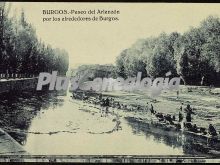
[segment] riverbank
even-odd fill
[[[136,113],[143,113],[142,118],[145,114],[144,110],[146,110],[147,104],[151,105],[152,103],[154,110],[160,113],[166,114],[175,115],[176,119],[178,119],[178,115],[180,108],[181,104],[183,104],[183,108],[185,108],[187,104],[190,104],[195,114],[192,117],[192,122],[196,124],[201,127],[208,128],[209,124],[213,124],[216,128],[219,133],[220,131],[220,89],[218,88],[201,87],[191,86],[181,86],[180,91],[177,98],[177,91],[163,91],[160,96],[153,98],[149,96],[149,93],[140,91],[140,92],[131,93],[127,92],[109,92],[103,93],[104,96],[114,98],[114,101],[119,102],[124,105],[135,107],[132,111]],[[140,106],[139,111],[136,107]]]
[[[204,108],[213,108],[218,115],[218,109],[214,106],[219,103],[217,90],[215,88],[215,94],[210,94],[206,91],[199,89],[189,89],[196,91],[190,92],[182,89],[178,99],[175,92],[163,93],[159,98],[151,98],[145,93],[111,92],[103,93],[104,97],[108,96],[125,105],[129,108],[133,105],[131,110],[115,108],[109,108],[108,113],[102,110],[99,104],[90,104],[85,101],[73,99],[71,93],[43,92],[25,92],[5,95],[1,97],[0,105],[1,109],[0,113],[3,117],[0,122],[1,128],[9,134],[24,147],[25,150],[32,154],[41,154],[45,155],[62,154],[70,155],[75,154],[111,154],[160,155],[184,155],[211,156],[217,154],[209,154],[198,152],[195,145],[200,145],[195,143],[196,139],[189,138],[184,136],[180,133],[171,134],[172,131],[165,131],[158,129],[150,129],[145,122],[152,118],[151,114],[143,109],[147,102],[152,103],[157,112],[170,113],[177,113],[179,105],[183,102],[185,107],[187,101],[191,102],[196,114],[193,118],[193,123],[198,115],[208,115],[213,110],[204,112],[194,108],[199,105]],[[203,122],[207,124],[211,119],[218,124],[219,120],[214,121],[217,116],[211,117],[209,121]],[[124,120],[129,117],[133,117],[137,119],[136,121]],[[163,150],[157,150],[157,148],[163,148]],[[67,139],[69,143],[64,143]],[[139,104],[142,108],[138,109]],[[113,145],[109,146],[110,141]],[[201,95],[199,97],[196,92]],[[209,107],[205,105],[209,103]],[[95,146],[99,146],[98,150]]]
[[[214,157],[220,154],[219,147],[220,147],[220,143],[218,141],[217,143],[211,140],[210,136],[205,136],[201,134],[197,134],[190,132],[186,130],[177,130],[174,126],[165,124],[166,123],[160,123],[156,117],[149,112],[140,110],[129,110],[113,108],[109,108],[108,114],[109,113],[115,115],[121,120],[126,119],[128,124],[132,127],[133,131],[138,133],[138,135],[141,131],[142,133],[147,135],[147,137],[153,137],[154,140],[159,142],[162,141],[169,146],[171,146],[174,148],[178,148],[182,147],[183,151],[184,154],[190,156],[194,155],[207,157]],[[90,108],[93,107],[93,108],[98,106],[95,105],[94,106],[87,106],[90,107],[85,109],[92,109]],[[93,113],[89,110],[86,111],[88,112]],[[120,129],[124,129],[123,125]]]
[[[25,78],[9,79],[0,79],[0,94],[5,93],[12,91],[19,91],[26,90],[35,89],[37,85],[38,78],[34,77],[35,78]]]
[[[0,155],[28,155],[28,154],[18,142],[14,140],[11,136],[0,128]]]

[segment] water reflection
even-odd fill
[[[27,136],[27,131],[28,131],[32,121],[40,112],[42,110],[50,108],[54,109],[57,107],[62,107],[63,105],[63,101],[62,99],[58,99],[57,96],[62,95],[66,94],[65,93],[47,92],[42,91],[36,92],[29,91],[21,92],[15,92],[11,92],[6,94],[2,94],[1,96],[0,103],[0,116],[2,116],[0,126],[2,128],[6,131],[21,144],[25,144]]]
[[[34,95],[27,95],[29,99],[22,105],[25,105],[22,112],[24,116],[28,116],[25,109],[30,105],[28,100],[33,100],[36,99],[31,108],[36,112],[30,120],[31,121],[26,123],[27,127],[25,129],[27,132],[21,141],[27,151],[33,154],[56,154],[85,155],[89,154],[100,155],[122,154],[146,155],[150,155],[154,154],[159,155],[165,155],[168,153],[172,155],[177,155],[182,154],[182,148],[175,149],[161,142],[157,142],[151,137],[146,139],[146,136],[139,129],[138,131],[139,137],[134,131],[122,117],[120,118],[111,113],[100,112],[99,109],[84,104],[80,101],[72,100],[69,95],[65,96],[52,93],[42,93],[36,96]],[[21,138],[20,135],[16,134],[15,139]],[[123,129],[117,129],[121,127]]]
[[[142,132],[145,134],[146,138],[148,138],[152,137],[155,142],[159,143],[163,143],[167,145],[172,147],[173,148],[181,148],[182,146],[182,135],[174,132],[168,132],[163,130],[159,128],[154,127],[151,125],[147,123],[143,122],[136,122],[131,120],[130,121],[128,117],[127,119],[129,124],[132,128],[134,133],[138,130],[139,133]]]
[[[191,140],[178,133],[171,134],[166,131],[162,132],[162,130],[145,124],[144,126],[140,123],[129,121],[119,115],[116,109],[110,109],[108,113],[99,110],[97,106],[86,104],[81,101],[74,100],[70,97],[70,93],[60,92],[23,92],[21,93],[10,93],[1,97],[0,105],[1,107],[0,115],[4,117],[4,122],[0,123],[2,128],[6,130],[10,134],[20,143],[21,143],[28,152],[32,154],[49,155],[57,154],[68,155],[130,155],[172,155],[195,154]]]
[[[151,124],[145,122],[139,121],[135,121],[133,117],[129,118],[129,117],[125,119],[127,119],[129,124],[132,128],[134,133],[138,132],[139,135],[141,130],[144,134],[145,134],[147,138],[152,137],[155,142],[162,143],[172,147],[173,149],[178,148],[182,148],[183,152],[184,155],[203,156],[208,156],[212,155],[209,152],[210,149],[214,149],[218,150],[219,146],[215,143],[211,143],[206,140],[207,139],[202,138],[198,138],[198,136],[195,136],[191,134],[184,134],[180,132],[171,131],[167,131],[163,129],[157,127]]]

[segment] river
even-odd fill
[[[45,93],[36,95],[28,93],[17,96],[15,95],[11,99],[3,98],[2,103],[3,115],[11,121],[3,126],[18,142],[22,144],[25,150],[31,154],[36,155],[184,155],[190,153],[190,149],[186,149],[182,142],[177,140],[179,137],[171,137],[141,130],[140,128],[130,123],[125,119],[120,111],[116,109],[110,109],[108,114],[100,111],[98,105],[96,106],[85,103],[79,100],[75,100],[71,98],[71,93],[68,92],[63,94]]]

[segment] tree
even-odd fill
[[[0,73],[4,73],[8,70],[9,62],[9,54],[6,52],[7,46],[9,47],[12,45],[7,45],[10,39],[10,36],[8,34],[11,29],[10,25],[9,27],[10,21],[8,18],[8,15],[10,11],[11,6],[10,2],[7,6],[5,2],[0,2]]]
[[[175,57],[177,62],[177,71],[184,79],[187,84],[194,85],[200,85],[203,75],[204,77],[205,72],[202,73],[203,65],[201,52],[202,50],[202,45],[204,44],[205,40],[204,36],[200,29],[196,28],[191,28],[189,32],[184,33],[180,40],[178,40],[179,44],[178,42],[175,53]]]
[[[119,76],[125,78],[127,78],[127,76],[125,72],[125,63],[124,59],[126,58],[126,50],[124,50],[116,59],[116,71],[118,75]]]
[[[59,73],[64,75],[68,71],[69,62],[68,53],[64,50],[58,49],[54,49],[49,45],[42,43],[37,37],[35,28],[26,20],[25,13],[22,9],[19,20],[15,17],[9,17],[10,5],[8,5],[4,2],[1,2],[0,5],[0,73],[8,73],[13,74],[18,73],[23,74],[27,77],[38,74],[41,72],[51,72],[56,69]]]
[[[175,42],[179,36],[179,34],[177,33],[172,33],[171,35],[167,35],[164,33],[162,33],[157,39],[155,45],[155,46],[152,51],[148,61],[148,67],[147,69],[150,75],[155,78],[156,77],[164,77],[167,72],[171,71],[171,72],[174,77],[177,73],[176,72],[176,62],[174,58],[174,46]]]

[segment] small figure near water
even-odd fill
[[[187,122],[191,122],[192,118],[191,115],[194,114],[195,114],[192,110],[192,109],[188,103],[187,106],[185,109],[186,113],[187,113],[186,116],[186,120]]]
[[[183,103],[181,103],[180,110],[182,113],[183,109]]]
[[[150,108],[149,107],[149,103],[147,101],[146,108],[147,113],[148,112]]]
[[[181,103],[181,105],[179,109],[179,116],[178,114],[179,118],[179,122],[182,122],[184,117],[183,116],[183,103]]]
[[[211,124],[210,123],[208,130],[209,134],[212,136],[217,136],[217,132],[213,125]]]
[[[107,112],[108,112],[110,104],[110,101],[108,97],[107,97],[105,101],[106,111]]]
[[[179,97],[179,89],[177,92],[177,100]]]
[[[170,122],[168,123],[172,125],[174,124],[173,120],[173,116],[172,118],[170,114],[168,114],[164,116],[166,121]]]
[[[191,129],[192,132],[198,133],[198,131],[199,133],[198,128],[196,124],[194,124]]]
[[[150,110],[152,115],[153,113],[154,115],[154,108],[152,104],[151,105]]]
[[[102,94],[100,93],[98,97],[99,101],[103,100],[102,99]]]
[[[179,113],[179,122],[182,122],[183,120],[183,115],[181,111]]]

